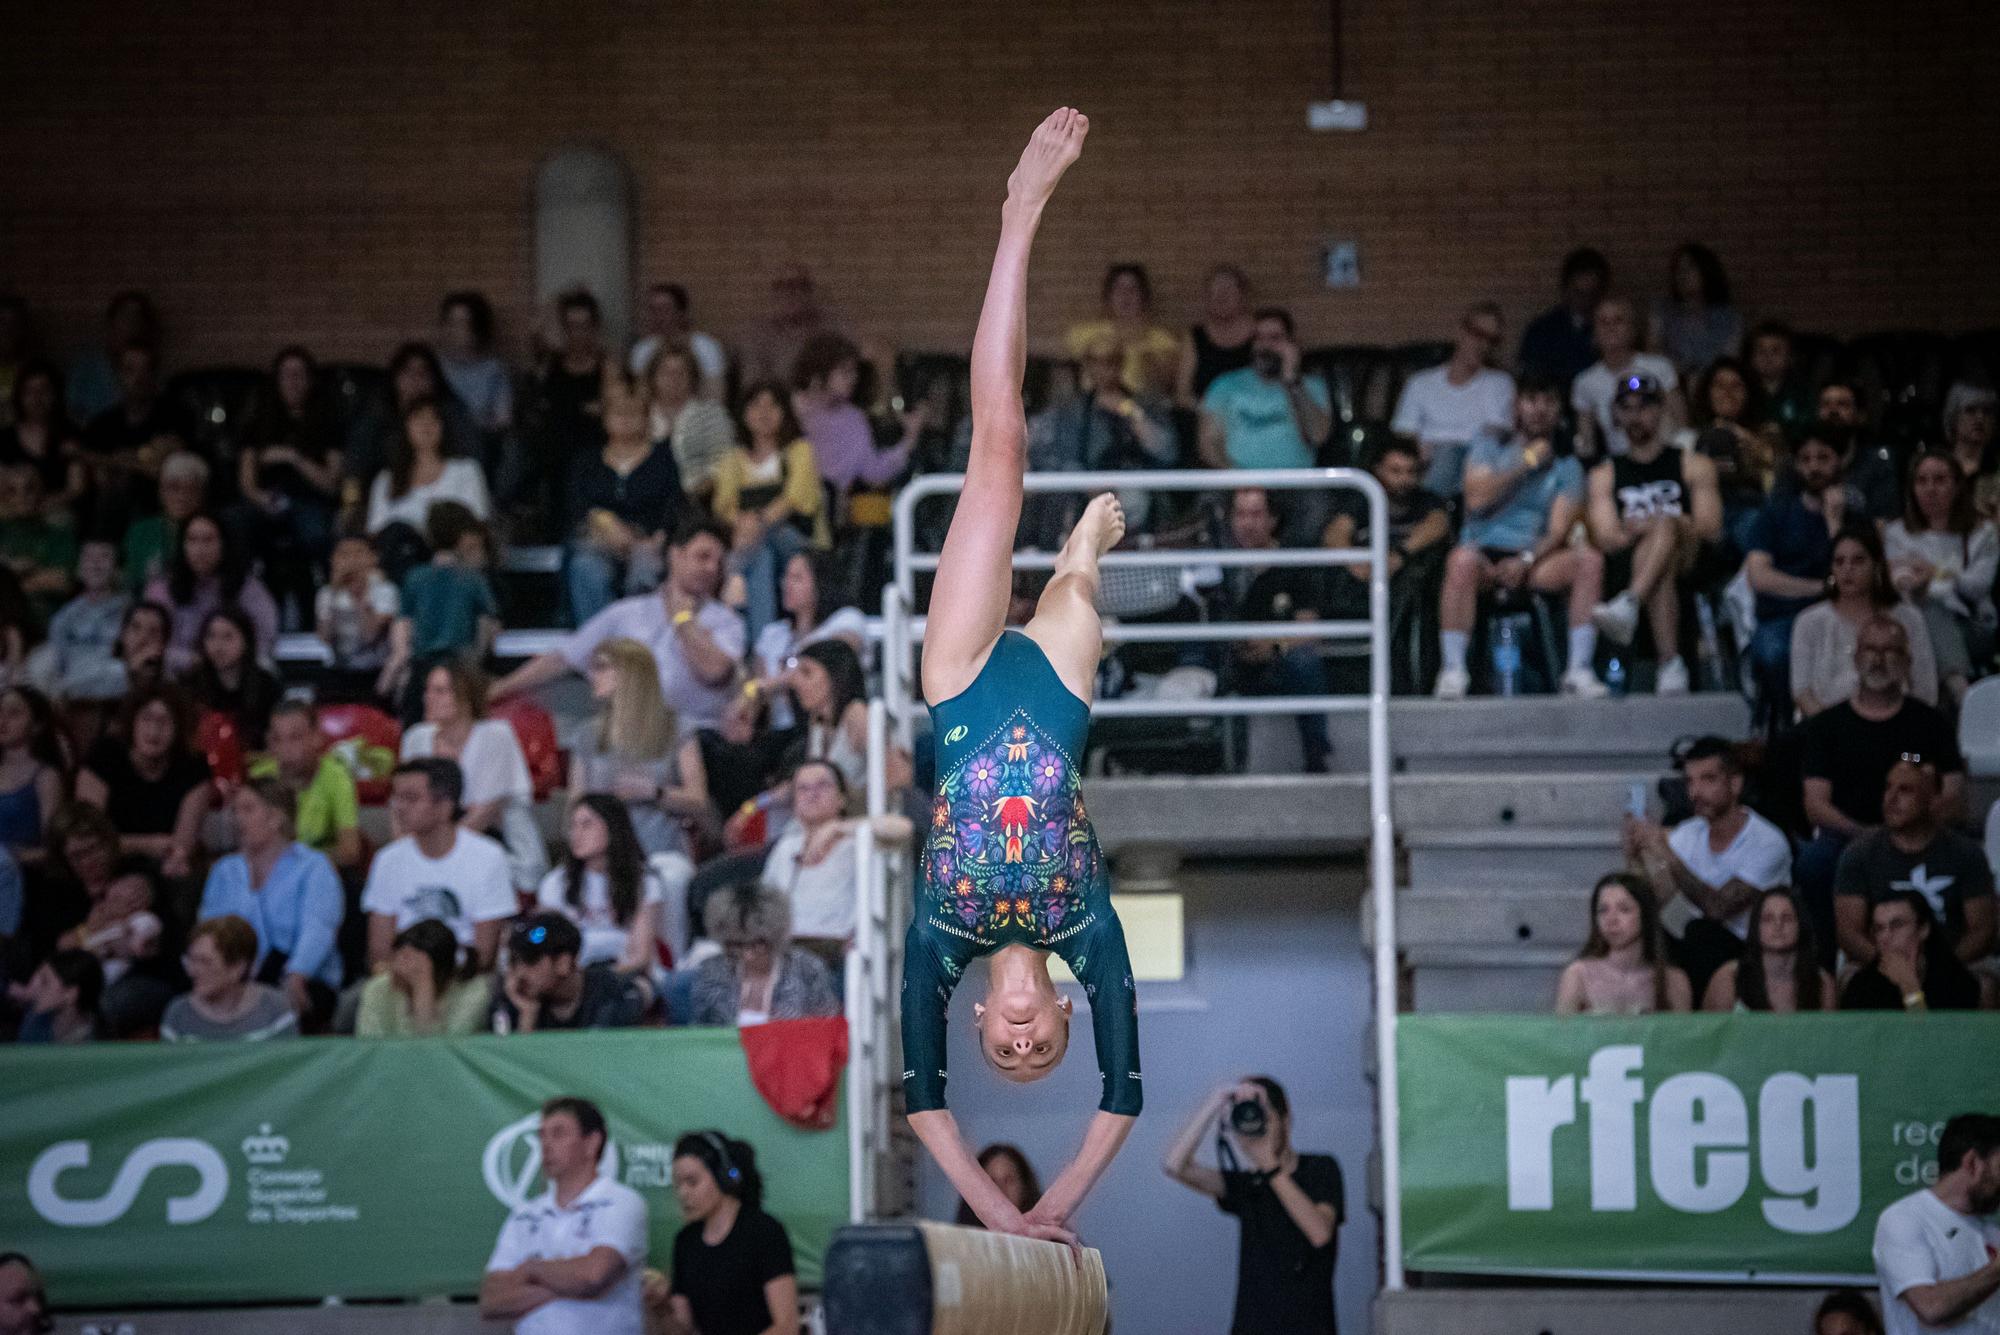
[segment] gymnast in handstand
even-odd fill
[[[1026,433],[1021,387],[1025,364],[1025,283],[1030,249],[1042,212],[1062,174],[1079,156],[1089,122],[1066,107],[1042,122],[1009,179],[1000,238],[973,346],[971,368],[972,446],[965,484],[943,546],[929,605],[921,678],[936,737],[939,783],[924,844],[924,885],[906,941],[902,1006],[906,1106],[911,1126],[962,1197],[990,1229],[1075,1244],[1068,1221],[1120,1149],[1141,1107],[1135,992],[1123,929],[1111,905],[1109,874],[1078,789],[1102,630],[1095,607],[1099,557],[1124,534],[1123,513],[1110,493],[1093,498],[1059,555],[1052,579],[1023,631],[1006,630],[1013,550],[1022,507]],[[974,1010],[983,1055],[1000,1076],[1019,1084],[1043,1078],[1063,1060],[1069,1040],[1070,1005],[1048,977],[1049,954],[1059,955],[1084,985],[1092,1013],[1103,1096],[1077,1155],[1025,1216],[993,1185],[966,1144],[945,1101],[946,1016],[953,989],[973,957],[988,956],[989,994]]]

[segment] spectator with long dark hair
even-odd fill
[[[1974,1010],[1987,1003],[1992,983],[1979,980],[1952,952],[1926,895],[1917,889],[1894,890],[1869,906],[1868,933],[1876,957],[1850,976],[1841,995],[1841,1010]]]
[[[1861,627],[1877,616],[1887,616],[1901,625],[1909,640],[1908,693],[1932,706],[1938,699],[1938,670],[1924,616],[1896,594],[1880,537],[1872,524],[1858,519],[1842,527],[1833,540],[1827,598],[1803,610],[1793,623],[1789,665],[1792,699],[1801,716],[1809,718],[1852,697],[1859,683],[1855,655]]]
[[[1787,885],[1764,890],[1750,914],[1748,935],[1739,959],[1724,963],[1710,979],[1701,1008],[1711,1012],[1750,1011],[1789,1012],[1833,1010],[1838,1004],[1835,978],[1821,966],[1811,923]]]
[[[1738,554],[1747,548],[1749,526],[1768,495],[1783,442],[1776,426],[1767,426],[1748,368],[1734,356],[1719,356],[1695,380],[1691,427],[1676,435],[1675,444],[1693,448],[1713,461],[1724,508],[1724,533]]]
[[[752,1145],[715,1131],[699,1131],[682,1136],[675,1144],[672,1167],[674,1188],[685,1224],[674,1241],[671,1277],[648,1285],[646,1301],[656,1312],[702,1335],[799,1335],[798,1295],[790,1240],[783,1224],[762,1210],[763,1184]]]
[[[1213,266],[1203,280],[1204,304],[1203,318],[1191,325],[1181,351],[1173,398],[1177,408],[1195,412],[1208,385],[1221,374],[1251,365],[1251,341],[1255,327],[1250,301],[1252,288],[1248,276],[1238,266],[1226,263]]]
[[[467,971],[460,946],[450,926],[436,919],[424,919],[396,934],[386,967],[372,975],[361,990],[355,1025],[356,1037],[457,1036],[482,1032],[491,1002],[491,980]]]
[[[209,763],[192,746],[193,729],[185,697],[169,686],[155,685],[127,696],[114,732],[99,739],[87,754],[75,781],[76,800],[103,809],[120,835],[122,850],[159,859],[164,875],[174,880],[189,876],[199,846],[202,821],[214,802]]]
[[[44,858],[48,828],[66,792],[73,759],[66,746],[62,725],[46,695],[28,686],[15,686],[0,693],[0,845],[5,845],[20,865],[35,865]]]
[[[401,432],[393,439],[386,468],[376,474],[370,488],[366,525],[369,534],[377,534],[392,524],[402,523],[422,533],[432,504],[447,499],[465,505],[477,518],[486,519],[491,507],[484,474],[477,460],[448,454],[444,421],[438,400],[419,399],[404,407]]]
[[[1713,249],[1699,242],[1687,242],[1676,249],[1670,261],[1668,297],[1654,306],[1649,326],[1651,346],[1672,360],[1683,377],[1690,377],[1719,357],[1740,353],[1744,329],[1741,313],[1731,304],[1730,284],[1722,262]]]
[[[247,557],[232,540],[217,517],[205,512],[193,515],[181,526],[175,553],[166,576],[152,580],[143,597],[169,609],[171,624],[165,660],[168,671],[177,674],[191,669],[199,656],[201,638],[212,612],[224,608],[237,608],[247,616],[254,631],[254,654],[258,660],[270,660],[280,622],[276,605],[266,586],[250,571]]]
[[[120,624],[114,655],[119,671],[116,691],[105,690],[106,698],[115,699],[160,684],[166,680],[166,655],[172,633],[173,615],[169,608],[155,601],[139,600],[128,607]]]
[[[322,385],[316,360],[306,348],[294,344],[281,349],[272,360],[270,389],[246,426],[244,447],[238,457],[238,487],[243,499],[237,511],[250,549],[258,554],[275,596],[292,610],[291,624],[303,624],[312,614],[315,571],[324,564],[332,545],[344,465],[336,413]]]
[[[22,366],[15,378],[10,397],[13,421],[0,431],[0,465],[23,463],[36,469],[42,479],[48,505],[66,509],[82,495],[85,486],[82,468],[72,454],[81,437],[81,431],[63,412],[61,374],[52,362],[32,361]]]
[[[435,400],[442,425],[445,457],[477,458],[479,433],[470,415],[451,390],[435,351],[427,344],[413,341],[398,345],[388,362],[385,389],[352,423],[343,456],[348,479],[364,488],[388,464],[408,409],[420,400]]]
[[[804,345],[794,366],[792,405],[803,434],[811,441],[820,476],[831,488],[843,513],[853,492],[882,490],[906,469],[920,424],[916,417],[906,417],[904,433],[896,444],[886,449],[877,447],[873,423],[856,398],[861,389],[862,352],[854,343],[838,333],[819,334]]]
[[[1557,1014],[1637,1014],[1692,1010],[1693,1000],[1687,975],[1667,960],[1657,898],[1644,878],[1621,872],[1600,878],[1590,898],[1591,929],[1585,945],[1560,978],[1556,1002]]]
[[[785,561],[795,552],[828,544],[824,499],[813,443],[805,438],[782,384],[767,380],[745,388],[738,411],[739,443],[726,454],[717,470],[713,506],[716,518],[731,531],[730,569],[743,580],[746,629],[752,639],[777,616],[777,576]]]
[[[1954,702],[1961,701],[1972,677],[1992,659],[1995,643],[1994,581],[2000,566],[2000,529],[1977,514],[1970,486],[1950,453],[1928,449],[1911,462],[1904,513],[1884,526],[1883,540],[1893,586],[1923,614],[1944,687]]]
[[[799,719],[805,730],[805,756],[835,764],[851,789],[859,791],[867,782],[867,720],[866,679],[855,651],[842,640],[828,639],[804,647],[792,662],[786,674],[787,688],[797,708]],[[892,788],[902,784],[892,779]]]
[[[771,726],[782,729],[794,726],[795,714],[786,679],[788,662],[807,646],[825,640],[841,640],[858,653],[865,648],[866,622],[859,608],[842,604],[831,560],[824,552],[802,551],[789,558],[782,569],[779,587],[780,615],[765,626],[752,645],[752,666],[758,688],[770,694]]]
[[[658,966],[657,944],[665,935],[679,955],[686,949],[685,906],[680,905],[678,934],[667,932],[668,889],[650,867],[622,802],[607,793],[586,793],[573,800],[567,820],[566,849],[562,861],[543,878],[536,894],[540,909],[562,914],[576,924],[581,936],[580,967],[609,961],[621,972],[651,974]]]
[[[1815,1312],[1812,1335],[1884,1335],[1883,1324],[1873,1304],[1863,1293],[1853,1289],[1841,1289],[1828,1293]]]
[[[1040,1198],[1042,1191],[1037,1173],[1023,1151],[1009,1143],[992,1143],[980,1150],[977,1157],[979,1165],[1015,1208],[1026,1214]],[[986,1227],[967,1202],[961,1199],[954,1221],[959,1226],[978,1229]]]
[[[211,612],[202,631],[199,657],[183,682],[197,709],[226,716],[234,726],[245,751],[263,751],[272,711],[284,693],[278,678],[259,664],[254,655],[255,629],[240,608],[224,607]]]
[[[18,1042],[68,1044],[91,1041],[100,1036],[98,1008],[103,988],[103,967],[97,956],[84,949],[59,950],[36,969],[25,984],[10,988],[10,995],[26,1012],[17,1034]]]
[[[679,471],[671,449],[653,440],[647,430],[646,405],[633,383],[616,371],[608,376],[603,399],[604,440],[598,450],[575,460],[569,479],[565,587],[571,624],[582,624],[618,597],[644,593],[657,587],[664,571],[664,545],[685,503]]]
[[[491,303],[481,291],[462,290],[448,293],[439,304],[439,366],[444,380],[482,435],[489,437],[509,430],[514,422],[513,379],[507,364],[494,352],[495,319]]]

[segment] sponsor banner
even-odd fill
[[[1412,1270],[1776,1282],[1872,1279],[1871,1239],[1883,1207],[1935,1179],[1935,1143],[1946,1118],[1965,1111],[2000,1111],[2000,1015],[1938,1014],[1850,1014],[1594,1017],[1404,1016],[1398,1023],[1404,1261]]]
[[[471,1294],[510,1208],[543,1191],[536,1134],[539,1104],[555,1094],[583,1095],[605,1110],[611,1138],[600,1171],[638,1190],[651,1208],[652,1263],[665,1269],[680,1221],[671,1185],[671,1146],[682,1132],[714,1126],[754,1144],[766,1183],[766,1207],[788,1227],[802,1284],[817,1285],[825,1245],[849,1209],[845,1131],[803,1132],[780,1120],[753,1088],[736,1030],[670,1029],[444,1039],[331,1039],[177,1046],[133,1044],[0,1050],[0,1240],[33,1256],[66,1306]]]

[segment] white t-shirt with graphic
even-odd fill
[[[1740,880],[1760,890],[1791,884],[1792,852],[1787,838],[1775,825],[1754,811],[1746,811],[1748,819],[1740,832],[1719,855],[1711,850],[1709,821],[1696,815],[1674,827],[1668,837],[1669,848],[1694,877],[1714,890],[1732,880]],[[1748,938],[1749,908],[1723,924],[1739,938]]]
[[[398,933],[424,919],[439,919],[452,928],[462,947],[471,947],[477,923],[513,917],[518,912],[506,852],[494,839],[458,828],[451,850],[438,859],[426,858],[412,836],[399,839],[382,848],[373,861],[361,902],[365,911],[393,916]]]
[[[487,1266],[487,1272],[513,1270],[529,1260],[572,1260],[609,1245],[625,1260],[625,1271],[608,1290],[594,1299],[555,1298],[522,1318],[513,1326],[518,1335],[642,1335],[644,1327],[641,1302],[642,1276],[648,1249],[648,1207],[638,1191],[599,1176],[564,1209],[556,1204],[554,1189],[514,1211],[505,1222]]]
[[[1879,1217],[1872,1246],[1886,1335],[1926,1335],[1939,1330],[1958,1335],[2000,1335],[2000,1294],[1995,1294],[1956,1323],[1944,1328],[1925,1324],[1901,1297],[1908,1289],[1964,1277],[1987,1265],[2000,1245],[2000,1224],[1960,1214],[1943,1202],[1930,1188],[1921,1189],[1885,1208]]]

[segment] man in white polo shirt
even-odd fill
[[[539,1139],[548,1193],[517,1208],[504,1225],[482,1281],[478,1300],[483,1318],[514,1320],[516,1335],[642,1335],[641,1285],[648,1244],[648,1208],[637,1191],[598,1174],[608,1132],[601,1112],[590,1100],[557,1096],[542,1107]]]
[[[1873,1249],[1886,1335],[1926,1335],[1930,1332],[1954,1332],[1960,1335],[2000,1335],[2000,1227],[1989,1218],[2000,1206],[2000,1117],[1972,1112],[1947,1121],[1938,1144],[1937,1181],[1888,1206],[1878,1218]]]

